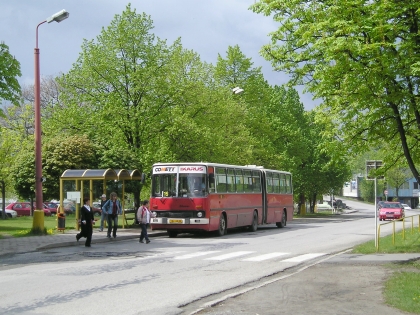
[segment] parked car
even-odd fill
[[[57,214],[57,210],[59,205],[55,203],[51,202],[44,202],[44,204],[51,213],[52,215],[56,215]]]
[[[92,206],[96,208],[101,208],[101,202],[98,202],[96,201],[92,203]]]
[[[403,204],[401,204],[405,211],[406,210],[412,210],[412,208],[407,204],[401,203]]]
[[[64,212],[66,214],[74,214],[76,210],[75,204],[72,202],[65,202],[67,201],[63,202]],[[60,206],[59,202],[58,205],[59,206]]]
[[[379,219],[380,221],[384,220],[401,219],[405,217],[404,209],[401,204],[402,203],[396,202],[384,202],[380,209],[379,210]]]
[[[14,202],[16,203],[12,203],[7,206],[6,209],[8,209],[16,211],[18,216],[30,216],[31,210],[30,202]],[[45,217],[46,216],[51,216],[51,212],[44,204],[44,209],[43,209]],[[36,208],[36,206],[34,202],[33,207],[35,210]]]
[[[100,207],[95,207],[97,206],[93,205],[92,208],[93,213],[95,217],[97,217],[101,216],[101,213],[102,211]]]
[[[325,203],[316,204],[316,212],[325,211],[332,211],[333,209],[329,203],[327,202],[323,202]]]
[[[17,212],[13,210],[9,209],[5,209],[5,211],[6,215],[10,218],[16,218],[17,216]],[[1,209],[0,211],[0,217],[4,216],[3,215],[3,211]]]

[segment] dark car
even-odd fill
[[[16,211],[18,216],[30,216],[31,212],[31,209],[30,202],[15,202],[10,204],[5,208],[8,209],[14,210]],[[44,209],[43,209],[45,217],[46,216],[51,216],[51,211],[44,205]],[[36,209],[36,206],[34,202],[33,207],[33,209]]]
[[[384,202],[380,208],[379,211],[379,220],[387,220],[400,219],[404,218],[405,215],[403,206],[398,202]]]

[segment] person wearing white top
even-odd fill
[[[139,241],[140,243],[144,243],[143,239],[147,240],[146,241],[146,244],[150,243],[150,241],[148,237],[147,229],[149,224],[150,224],[150,220],[152,216],[150,211],[147,206],[148,206],[149,202],[148,200],[144,200],[141,207],[139,207],[137,214],[137,218],[139,223],[140,223],[141,228],[141,232]]]

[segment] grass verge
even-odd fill
[[[53,216],[49,217],[44,217],[44,231],[32,231],[33,217],[27,217],[9,218],[5,220],[0,220],[0,237],[5,237],[9,236],[16,237],[21,237],[37,235],[42,235],[53,234],[57,233],[57,217]],[[72,226],[66,227],[66,230],[74,229],[74,216],[70,216],[65,218],[72,221]]]
[[[57,230],[57,216],[44,217],[44,231],[32,231],[33,217],[26,216],[24,217],[12,218],[8,218],[4,220],[0,219],[0,239],[6,237],[22,237],[38,235],[47,235],[56,234],[61,232]],[[75,230],[75,214],[65,216],[65,230]],[[122,228],[123,217],[119,215],[118,226],[120,228]],[[94,227],[99,228],[100,218],[95,217],[96,223]]]
[[[420,233],[417,228],[412,231],[409,229],[405,229],[405,235],[404,239],[402,231],[395,234],[395,244],[393,244],[393,236],[389,235],[379,238],[379,249],[377,252],[375,245],[375,241],[373,240],[359,245],[353,248],[353,253],[367,254],[380,253],[420,253]]]
[[[387,267],[395,270],[391,277],[385,281],[383,294],[385,302],[389,305],[398,309],[415,314],[420,314],[420,292],[419,288],[420,278],[420,259],[412,261],[387,265]],[[379,252],[376,251],[374,240],[359,245],[353,248],[352,253],[367,254],[379,253],[383,254],[392,253],[420,253],[420,232],[415,228],[412,233],[411,229],[405,229],[405,239],[403,239],[403,232],[398,232],[395,236],[395,244],[393,244],[393,239],[392,235],[379,238]]]

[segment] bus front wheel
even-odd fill
[[[176,238],[178,234],[178,233],[177,231],[169,230],[167,232],[170,238]]]
[[[226,220],[224,215],[222,214],[221,213],[219,221],[218,236],[222,236],[226,234]]]
[[[285,211],[283,211],[281,221],[276,223],[276,226],[280,228],[284,228],[286,226],[286,222],[287,220]]]

